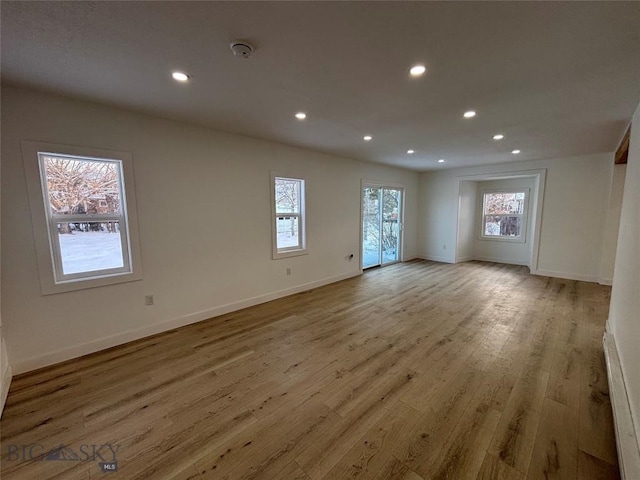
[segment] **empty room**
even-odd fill
[[[225,480],[429,480],[640,479],[640,2],[423,2],[1,1],[0,478],[15,480]]]

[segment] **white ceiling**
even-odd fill
[[[640,99],[640,2],[471,2],[1,2],[2,82],[55,92],[348,157],[423,170],[614,151]],[[250,60],[233,57],[228,44],[235,39],[249,40],[257,48]],[[428,74],[418,79],[408,77],[408,67],[421,61],[428,66]],[[193,77],[187,85],[171,80],[171,70],[183,70]],[[306,122],[295,121],[293,114],[301,110],[309,113]],[[470,121],[461,117],[468,108],[479,113]],[[503,132],[505,139],[496,143],[491,136]],[[366,133],[374,136],[372,143],[361,140]],[[515,147],[523,151],[518,157],[510,153]],[[435,163],[440,157],[448,160],[443,166]],[[409,147],[417,152],[412,156],[405,154]]]

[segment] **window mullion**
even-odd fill
[[[88,223],[95,222],[118,221],[123,221],[124,218],[122,214],[82,214],[66,215],[54,214],[50,217],[58,223]]]

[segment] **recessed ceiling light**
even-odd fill
[[[414,77],[417,77],[422,75],[426,72],[426,68],[424,65],[418,64],[419,65],[415,65],[410,68],[410,75]]]
[[[307,116],[306,113],[302,112],[299,112],[295,114],[295,117],[300,120],[302,120],[306,119]]]
[[[364,141],[371,141],[373,137],[370,135],[366,135],[363,137]]]
[[[445,159],[440,159],[439,158],[438,163],[444,163],[445,161]]]
[[[463,118],[472,118],[476,116],[476,112],[471,110],[470,111],[466,111],[463,116],[465,117]]]
[[[503,134],[497,134],[493,136],[493,139],[496,140],[501,140],[505,137],[504,136]]]
[[[415,151],[411,149],[409,149],[408,151],[407,149],[407,154],[409,154],[410,155],[415,153]]]
[[[514,154],[519,154],[522,152],[518,149],[513,150],[511,153]]]
[[[187,82],[189,79],[189,75],[186,74],[182,72],[176,71],[175,70],[172,74],[173,79],[180,82]]]

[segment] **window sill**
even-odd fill
[[[481,236],[477,239],[483,241],[492,241],[512,243],[522,243],[520,244],[526,243],[526,238],[520,237],[495,237]]]
[[[99,287],[142,280],[143,277],[141,272],[134,272],[132,273],[121,273],[90,278],[71,280],[54,283],[53,281],[49,282],[41,282],[41,295],[49,295],[75,291],[91,288]]]
[[[309,253],[307,249],[297,249],[295,250],[291,250],[279,252],[273,252],[273,254],[272,259],[275,260],[279,259],[305,255]]]

